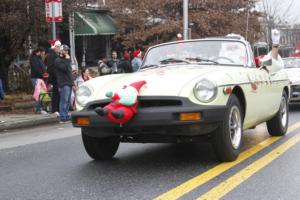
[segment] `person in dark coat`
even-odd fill
[[[61,43],[59,40],[55,40],[51,42],[51,48],[49,51],[49,53],[45,61],[45,63],[47,66],[47,70],[49,74],[48,82],[52,85],[51,100],[51,105],[52,109],[51,112],[56,114],[59,115],[59,93],[58,89],[57,80],[55,69],[55,61],[59,56],[60,49]]]
[[[32,53],[29,60],[31,71],[31,79],[33,88],[35,89],[37,79],[43,79],[43,75],[46,71],[46,68],[43,62],[42,56],[45,55],[45,49],[41,47],[38,48],[32,52]],[[42,110],[42,107],[40,101],[36,101],[35,106],[36,113],[41,114],[46,114],[46,112]]]
[[[109,60],[107,64],[110,69],[111,69],[111,73],[114,74],[120,73],[124,73],[122,69],[119,67],[120,61],[117,57],[117,52],[115,51],[112,52],[112,56],[111,60]]]
[[[74,83],[72,71],[71,62],[69,52],[69,47],[66,45],[62,45],[60,49],[60,57],[56,59],[55,63],[55,67],[57,80],[58,88],[60,96],[59,109],[59,113],[61,122],[65,122],[70,120],[70,116],[68,114],[70,103],[71,94]]]
[[[125,50],[123,57],[123,58],[120,63],[119,65],[119,69],[120,68],[126,73],[132,73],[133,71],[133,70],[130,60],[130,54],[126,51]]]
[[[4,92],[2,81],[1,77],[0,80],[0,100],[3,100],[5,95]]]

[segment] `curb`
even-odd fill
[[[50,115],[40,115],[36,117],[23,118],[18,120],[8,121],[0,121],[0,134],[5,131],[14,129],[25,128],[29,127],[42,125],[54,123],[58,123],[59,121],[59,120],[56,115],[52,115],[52,114]]]

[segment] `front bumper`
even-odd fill
[[[115,124],[109,121],[104,117],[99,116],[92,110],[99,105],[103,106],[110,102],[107,100],[97,101],[89,103],[83,111],[72,113],[72,123],[74,127],[81,127],[84,133],[96,137],[105,137],[115,135],[149,135],[190,136],[202,135],[211,132],[217,128],[223,120],[226,109],[226,106],[207,106],[195,104],[190,101],[186,98],[174,97],[140,97],[139,99],[141,107],[138,110],[138,112],[131,121],[121,126],[119,124]],[[180,113],[200,113],[202,119],[195,121],[181,121],[179,117]],[[145,102],[153,100],[159,102],[170,101],[182,102],[175,105],[168,106],[166,103],[162,106],[145,106]],[[81,126],[77,124],[77,117],[88,117],[89,121],[89,124],[85,126]]]

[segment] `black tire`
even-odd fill
[[[114,156],[118,149],[119,145],[120,142],[118,137],[112,137],[102,138],[92,137],[87,135],[82,132],[82,138],[85,149],[89,156],[95,160],[106,160],[110,159]]]
[[[236,160],[240,152],[241,141],[242,137],[243,125],[243,115],[241,107],[238,99],[233,93],[229,98],[227,105],[227,109],[225,113],[224,121],[222,123],[214,132],[212,136],[212,143],[216,154],[218,159],[223,162],[228,162]]]
[[[283,92],[279,110],[275,116],[267,122],[267,127],[268,131],[271,136],[282,136],[286,134],[288,127],[289,113],[288,98],[286,92]]]

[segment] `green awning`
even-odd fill
[[[115,34],[117,30],[114,22],[112,18],[112,17],[105,13],[99,12],[86,12],[82,13],[76,12],[74,18],[75,16],[75,36],[96,35],[113,35]]]

